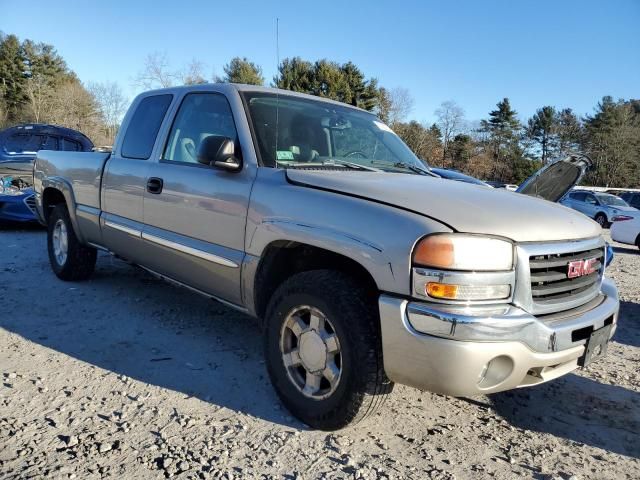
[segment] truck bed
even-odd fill
[[[110,152],[80,152],[60,151],[40,150],[37,155],[34,171],[35,175],[36,189],[43,188],[38,184],[38,177],[44,178],[58,177],[62,179],[68,179],[74,192],[76,204],[83,205],[100,209],[100,184],[104,165],[110,156]]]

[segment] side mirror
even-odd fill
[[[236,172],[241,170],[242,166],[242,161],[235,156],[235,144],[233,140],[227,137],[215,135],[211,135],[202,140],[197,155],[197,159],[199,163],[212,166],[224,170],[231,172]]]

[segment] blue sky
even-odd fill
[[[86,2],[59,0],[53,3],[33,0],[26,9],[24,0],[0,0],[0,31],[53,44],[82,81],[118,81],[131,98],[138,90],[130,85],[148,53],[164,51],[175,69],[196,59],[207,64],[207,74],[222,74],[222,66],[235,56],[246,56],[261,66],[269,82],[276,71],[275,18],[280,17],[280,58],[298,56],[311,60],[326,58],[342,62],[352,60],[367,76],[377,77],[383,86],[408,88],[416,102],[411,117],[421,121],[434,121],[433,112],[442,101],[453,99],[465,109],[468,120],[482,119],[506,95],[523,120],[544,104],[573,108],[580,115],[590,113],[602,95],[626,98],[640,98],[640,0],[418,1],[256,1],[102,1]]]

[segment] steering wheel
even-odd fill
[[[362,158],[368,158],[366,154],[363,152],[359,150],[354,150],[344,155],[345,158],[349,158],[353,156],[359,156]]]

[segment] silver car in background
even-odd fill
[[[610,194],[578,190],[574,190],[563,198],[560,203],[575,210],[579,211],[592,218],[604,228],[608,228],[612,222],[623,219],[637,216],[640,210],[630,206],[623,200],[619,197]]]

